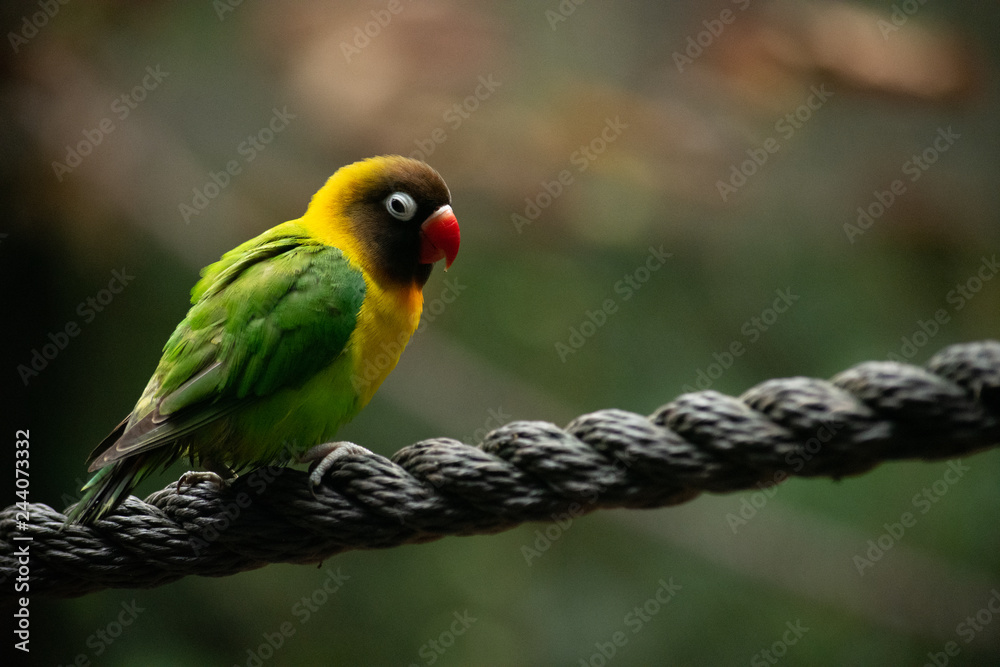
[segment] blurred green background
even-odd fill
[[[428,436],[450,436],[474,443],[501,421],[539,418],[561,424],[586,411],[615,406],[645,414],[694,386],[738,394],[771,376],[827,377],[862,360],[896,358],[921,363],[946,344],[997,337],[1000,138],[1000,9],[994,3],[714,2],[637,3],[283,2],[95,2],[5,2],[0,169],[5,211],[0,236],[8,431],[31,429],[32,500],[64,508],[85,476],[84,458],[137,399],[202,267],[242,241],[300,213],[327,176],[344,163],[383,152],[425,157],[448,181],[464,237],[460,256],[447,276],[436,270],[426,288],[425,324],[372,404],[340,434],[385,455]],[[925,664],[933,656],[961,666],[1000,663],[1000,616],[986,606],[1000,588],[1000,451],[967,458],[960,478],[944,462],[892,464],[847,481],[792,480],[769,492],[702,497],[675,509],[596,513],[561,527],[535,523],[502,534],[337,556],[318,568],[281,565],[218,580],[192,577],[154,590],[112,590],[72,600],[32,598],[33,664],[168,665],[614,665]],[[37,376],[22,373],[34,353],[73,323],[79,330]],[[335,578],[341,586],[306,616],[301,601]],[[860,574],[855,563],[880,539],[893,546]],[[882,536],[906,511],[917,518],[899,539]],[[116,271],[133,277],[117,295],[105,291]],[[177,478],[180,467],[150,481],[143,495]],[[775,312],[776,289],[792,304]],[[654,248],[670,257],[646,264]]]

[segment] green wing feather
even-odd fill
[[[193,306],[167,342],[160,363],[120,436],[112,446],[92,458],[92,472],[120,459],[175,442],[252,401],[287,387],[298,387],[335,359],[343,350],[353,330],[366,291],[362,273],[350,265],[339,249],[321,244],[294,223],[285,223],[234,249],[203,271],[203,277],[192,291]]]

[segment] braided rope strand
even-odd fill
[[[30,524],[19,526],[14,505],[0,511],[0,575],[7,580],[17,575],[17,551],[30,536],[31,592],[70,597],[108,588],[152,588],[191,575],[224,576],[278,562],[313,563],[350,549],[388,548],[447,537],[499,532],[529,521],[549,521],[563,512],[585,513],[601,508],[654,508],[684,503],[703,492],[734,492],[796,476],[840,478],[865,472],[882,462],[900,459],[944,460],[1000,444],[1000,341],[954,344],[935,355],[924,368],[892,362],[863,362],[826,381],[800,377],[764,381],[736,399],[711,390],[682,395],[647,417],[614,408],[583,415],[561,429],[547,422],[512,422],[493,431],[476,447],[443,437],[422,441],[399,450],[391,459],[354,448],[342,456],[313,496],[306,471],[269,467],[241,476],[220,489],[208,481],[181,488],[174,482],[142,501],[131,496],[111,515],[91,526],[63,525],[64,515],[44,504],[30,504]]]

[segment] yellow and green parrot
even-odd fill
[[[351,164],[338,170],[313,197],[303,217],[283,223],[240,245],[206,268],[191,293],[192,306],[165,345],[159,364],[130,415],[95,449],[87,463],[94,476],[85,484],[81,501],[68,511],[67,522],[92,523],[111,512],[145,476],[182,458],[223,474],[295,458],[301,461],[322,459],[331,450],[322,446],[367,403],[392,369],[419,322],[423,301],[422,289],[435,262],[444,259],[448,268],[459,251],[460,233],[447,186],[438,173],[425,163],[398,156],[382,156]]]

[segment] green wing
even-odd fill
[[[91,472],[124,457],[169,444],[258,397],[265,397],[282,388],[299,386],[341,354],[353,330],[366,291],[362,274],[350,265],[339,249],[321,244],[293,223],[285,223],[234,249],[203,271],[203,277],[192,291],[193,306],[167,342],[158,367],[129,420],[95,449],[90,467]]]

